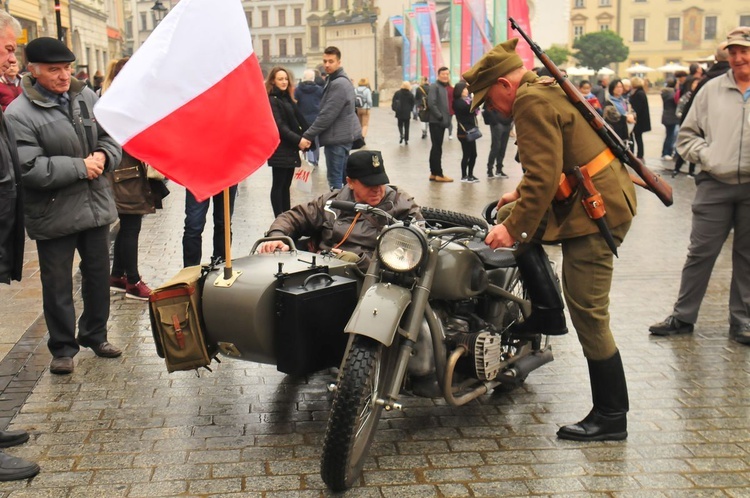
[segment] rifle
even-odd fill
[[[607,146],[622,163],[630,166],[645,183],[646,187],[650,190],[667,206],[672,205],[673,201],[672,189],[670,185],[662,181],[661,177],[652,172],[633,154],[622,140],[587,101],[578,90],[561,72],[537,44],[533,42],[513,18],[509,18],[511,27],[518,32],[529,45],[534,53],[558,83],[574,106],[583,116]]]

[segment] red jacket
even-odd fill
[[[7,107],[16,97],[22,93],[22,89],[20,85],[20,78],[18,81],[18,85],[11,83],[10,84],[5,82],[5,77],[0,80],[0,104],[2,107],[3,112]]]

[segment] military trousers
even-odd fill
[[[609,299],[613,270],[613,255],[604,238],[598,232],[592,234],[566,239],[560,241],[563,256],[562,269],[562,289],[569,314],[586,358],[596,361],[609,359],[618,351],[610,326]],[[619,248],[632,223],[628,222],[611,229],[614,240]],[[515,203],[510,203],[499,209],[497,217],[499,223],[508,217]],[[541,243],[547,220],[543,219],[533,238],[531,243]]]

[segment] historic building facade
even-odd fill
[[[306,59],[305,52],[305,0],[244,0],[243,5],[248,23],[250,27],[254,51],[265,75],[273,66],[283,66],[291,72],[294,80],[299,80],[305,68]]]

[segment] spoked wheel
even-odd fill
[[[433,227],[439,225],[443,228],[466,227],[470,228],[475,226],[485,229],[489,226],[484,219],[456,212],[436,208],[426,207],[422,207],[421,212],[428,226]]]
[[[358,478],[366,458],[382,414],[383,406],[375,402],[382,394],[390,369],[389,360],[396,356],[393,352],[398,351],[392,344],[389,348],[369,337],[355,336],[335,393],[325,436],[321,466],[321,477],[330,489],[337,492],[350,488]]]

